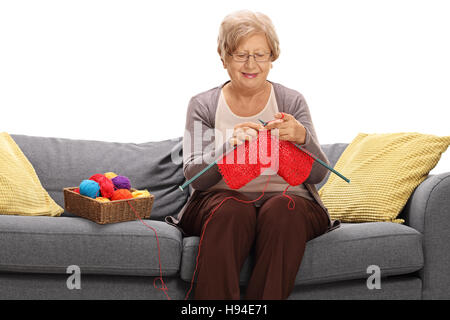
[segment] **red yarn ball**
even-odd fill
[[[129,199],[133,198],[132,194],[131,193],[128,189],[118,189],[114,191],[112,196],[111,199],[112,201],[116,200]]]
[[[112,181],[104,175],[98,173],[93,175],[88,179],[94,181],[98,183],[100,187],[101,196],[107,198],[111,198],[114,192],[114,185]]]
[[[103,177],[107,177],[102,174],[98,173],[93,175],[88,179],[91,180],[98,182],[98,180],[102,179]]]

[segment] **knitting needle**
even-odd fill
[[[224,155],[220,155],[220,156],[216,158],[216,160],[203,169],[193,177],[184,183],[183,185],[179,186],[180,191],[184,191],[184,187],[185,188],[191,183],[195,180],[205,172],[210,169],[213,165],[217,163],[217,159],[221,158]],[[233,149],[230,152],[237,148],[238,146],[239,145],[235,145]]]
[[[298,148],[310,156],[316,161],[320,164],[324,166],[331,171],[336,174],[347,182],[350,183],[350,180],[335,170],[329,166],[316,156],[312,154],[308,151],[304,149],[299,145],[292,142],[291,143],[293,144]],[[265,127],[268,123],[269,122],[265,122],[260,119],[259,120],[264,126]]]
[[[293,144],[301,150],[306,153],[319,163],[336,174],[350,184],[350,180],[345,177],[341,174],[329,166],[321,160],[300,146],[294,143]],[[193,177],[184,183],[184,184],[178,187],[183,192],[185,188],[199,177],[205,172],[210,169],[213,165],[217,163],[217,160],[216,160],[203,169]],[[259,119],[259,120],[265,127],[268,123]],[[238,147],[238,145],[237,145],[230,151],[232,151]],[[223,156],[222,155],[217,158],[218,159]]]

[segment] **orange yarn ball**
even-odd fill
[[[112,196],[111,199],[112,201],[116,200],[129,199],[133,198],[132,194],[131,193],[128,189],[118,189],[114,191]]]

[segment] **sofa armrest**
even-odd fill
[[[424,267],[419,273],[422,280],[422,299],[450,299],[450,172],[434,175],[430,175],[417,187],[408,201],[402,213],[405,223],[423,234]]]

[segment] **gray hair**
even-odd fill
[[[266,37],[272,53],[272,61],[274,61],[278,58],[280,53],[279,40],[273,24],[270,18],[266,15],[258,12],[254,12],[247,10],[240,10],[227,15],[222,22],[220,26],[218,38],[218,52],[222,60],[226,62],[226,56],[234,52],[243,38],[254,33],[264,33]]]

